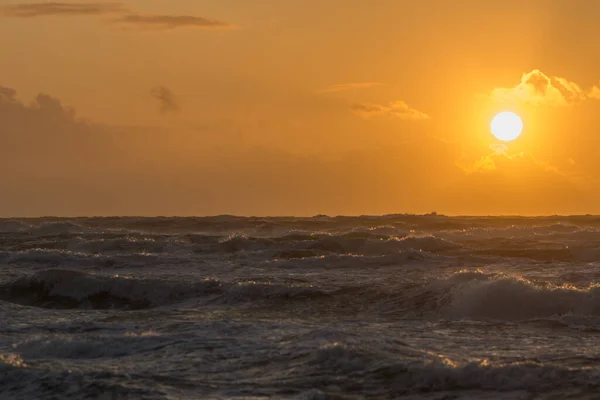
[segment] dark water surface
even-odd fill
[[[204,218],[101,218],[0,220],[0,399],[362,399],[600,399],[600,260],[600,217],[484,218],[397,215],[380,217],[246,218],[228,216]]]

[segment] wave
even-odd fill
[[[266,282],[244,281],[233,283],[226,283],[210,278],[192,283],[186,283],[153,279],[138,279],[114,276],[110,277],[89,274],[79,271],[56,269],[47,269],[18,279],[0,286],[0,299],[8,302],[41,308],[68,309],[80,308],[85,309],[147,309],[176,303],[193,298],[202,298],[210,304],[233,304],[251,302],[257,303],[273,301],[280,303],[289,300],[296,300],[328,296],[332,293],[311,286],[292,284],[285,285]]]
[[[600,315],[600,287],[593,285],[583,288],[578,288],[566,285],[560,286],[549,284],[538,284],[518,276],[512,276],[488,274],[477,272],[457,274],[444,281],[435,283],[451,289],[451,299],[446,307],[447,314],[453,317],[484,318],[510,320],[522,320],[571,314],[582,315]]]
[[[396,237],[381,236],[366,232],[356,232],[342,235],[318,233],[308,234],[293,234],[274,238],[254,237],[243,234],[234,234],[220,240],[217,245],[206,245],[201,249],[205,252],[227,252],[232,253],[242,251],[259,252],[272,251],[275,257],[284,258],[296,258],[311,257],[334,254],[377,255],[391,254],[409,250],[425,251],[434,253],[454,250],[462,248],[461,244],[454,243],[431,235]]]
[[[272,262],[278,269],[296,269],[300,270],[307,269],[352,269],[373,268],[393,266],[401,266],[415,261],[419,267],[429,268],[430,266],[424,262],[434,260],[438,257],[434,254],[423,251],[410,249],[389,254],[375,255],[333,254],[325,256],[309,250],[287,251],[281,252],[277,254]]]
[[[0,398],[57,398],[59,393],[61,398],[67,399],[84,398],[104,398],[109,395],[113,398],[165,399],[166,397],[150,389],[142,383],[131,382],[131,378],[125,374],[119,375],[111,371],[83,372],[77,369],[67,371],[62,369],[36,368],[26,363],[16,354],[0,354],[0,375],[2,382],[0,386]]]
[[[90,232],[92,228],[88,228],[71,221],[51,221],[47,222],[43,222],[40,224],[29,227],[28,232],[33,235],[42,236],[48,236],[72,233],[83,233]]]
[[[21,251],[0,251],[0,262],[8,264],[41,264],[47,266],[62,266],[66,265],[87,266],[95,265],[107,260],[104,256],[91,256],[83,253],[79,253],[63,250],[33,249]]]
[[[233,282],[211,278],[196,278],[192,280],[166,280],[97,275],[66,269],[45,269],[0,285],[0,300],[33,307],[64,309],[143,309],[159,307],[192,300],[199,304],[219,306],[240,304],[267,305],[271,307],[285,307],[292,302],[297,305],[306,304],[305,311],[326,310],[338,313],[368,312],[374,314],[398,318],[434,314],[453,319],[531,320],[570,316],[600,317],[600,286],[593,285],[578,287],[531,281],[516,275],[488,274],[479,271],[461,272],[448,277],[427,282],[417,278],[423,261],[428,253],[409,252],[375,257],[345,256],[303,259],[301,263],[296,260],[280,260],[277,269],[311,268],[319,270],[325,265],[328,270],[361,267],[381,267],[385,265],[396,268],[415,260],[414,267],[393,279],[374,279],[359,284],[342,277],[318,286],[296,279],[275,282],[243,280]]]
[[[54,268],[59,267],[74,267],[78,268],[87,267],[122,268],[142,268],[165,264],[176,265],[188,263],[194,260],[188,254],[158,253],[149,253],[121,252],[114,254],[101,254],[78,252],[63,250],[54,250],[34,248],[22,251],[0,251],[0,263],[22,265],[30,266],[35,265]]]
[[[7,219],[2,219],[0,222],[0,233],[14,233],[26,231],[30,226],[22,222],[17,220]]]
[[[175,252],[183,250],[191,251],[192,245],[183,241],[179,241],[173,238],[157,236],[134,236],[129,235],[113,238],[95,238],[89,239],[78,237],[68,242],[68,250],[80,253],[96,254],[107,253],[162,253]]]
[[[453,393],[465,391],[470,391],[468,398],[485,397],[484,392],[494,392],[497,396],[499,392],[526,391],[542,392],[548,394],[552,391],[554,395],[564,395],[564,391],[569,388],[585,388],[586,395],[591,395],[598,389],[597,376],[595,372],[582,369],[573,369],[551,365],[541,365],[533,361],[501,365],[489,365],[486,361],[454,366],[443,363],[421,363],[392,365],[379,368],[373,373],[373,380],[391,384],[391,390],[381,394],[394,395],[420,394],[449,391]]]
[[[9,234],[0,250],[9,251],[24,251],[47,250],[100,255],[105,254],[190,254],[222,254],[226,256],[237,253],[254,253],[263,258],[281,258],[296,259],[334,255],[384,255],[413,250],[449,255],[458,254],[485,257],[519,258],[544,261],[582,261],[591,262],[600,260],[600,231],[590,230],[579,230],[556,236],[538,236],[522,238],[517,236],[491,237],[439,231],[435,235],[410,233],[403,236],[387,235],[392,233],[402,235],[401,231],[391,232],[394,228],[390,226],[364,228],[360,227],[345,233],[328,233],[321,231],[288,230],[285,234],[278,236],[253,236],[239,232],[224,236],[192,233],[180,234],[140,233],[100,230],[69,222],[46,222],[32,227],[28,226],[13,237]]]
[[[424,396],[435,393],[437,398],[491,398],[490,394],[501,399],[501,393],[529,391],[558,395],[556,399],[564,397],[565,390],[576,388],[591,396],[600,386],[597,379],[597,370],[584,368],[572,368],[551,364],[544,365],[535,360],[520,360],[516,362],[497,362],[492,364],[486,359],[469,362],[456,362],[440,354],[433,354],[427,351],[399,346],[390,354],[376,352],[365,346],[341,342],[326,343],[319,346],[307,346],[303,352],[290,355],[293,359],[271,360],[274,365],[269,367],[269,372],[286,380],[289,385],[307,388],[322,388],[322,391],[306,392],[323,397],[305,397],[310,398],[328,398],[343,393],[360,393],[361,397],[378,398],[395,398],[405,396]],[[355,379],[336,380],[336,387],[328,388],[319,383],[334,378],[338,374],[355,377]]]
[[[45,308],[74,308],[107,309],[143,309],[167,304],[197,295],[214,293],[220,286],[219,281],[207,280],[193,284],[172,283],[158,280],[126,279],[128,278],[98,276],[72,270],[51,269],[38,272],[30,276],[23,277],[0,287],[0,296],[3,300],[19,304]]]
[[[83,359],[114,358],[128,356],[138,353],[154,351],[165,346],[170,340],[153,333],[139,335],[127,334],[122,336],[116,335],[88,335],[84,337],[77,335],[54,335],[50,336],[38,335],[31,336],[27,340],[20,342],[13,347],[21,356],[28,360],[45,359]]]
[[[453,240],[464,240],[487,241],[501,239],[556,239],[574,237],[581,235],[596,234],[600,233],[598,229],[590,227],[581,227],[576,225],[565,223],[558,223],[547,225],[516,225],[480,226],[476,225],[472,226],[467,226],[461,229],[447,230],[439,232],[439,236]]]
[[[218,252],[257,251],[266,250],[270,248],[278,246],[278,244],[272,240],[267,238],[253,237],[245,234],[235,233],[225,238],[221,239],[215,247],[211,251]]]
[[[408,230],[404,224],[402,224],[402,230],[395,225],[383,225],[377,226],[359,227],[353,228],[351,232],[345,234],[350,236],[355,235],[365,234],[369,236],[390,237],[392,236],[397,237],[403,237],[408,235]]]

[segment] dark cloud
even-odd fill
[[[126,10],[121,3],[111,2],[72,3],[62,2],[45,2],[43,3],[26,3],[10,5],[3,7],[4,13],[9,16],[26,18],[31,17],[58,15],[96,15],[101,14],[125,12]]]
[[[72,109],[63,105],[58,99],[45,94],[39,94],[31,104],[27,105],[17,100],[13,89],[0,87],[0,167],[8,168],[30,176],[41,177],[51,175],[70,176],[82,173],[86,167],[94,163],[101,165],[105,164],[104,154],[115,154],[106,128],[79,120]]]
[[[172,29],[186,27],[208,29],[221,29],[235,27],[232,25],[222,21],[214,20],[202,17],[190,16],[149,15],[131,14],[118,19],[121,22],[136,25],[140,27],[144,27],[154,29]]]
[[[127,9],[122,3],[116,2],[42,2],[38,3],[25,3],[8,5],[0,8],[6,16],[24,18],[48,16],[77,16],[111,14],[123,14],[115,20],[117,22],[144,28],[162,30],[180,28],[221,29],[233,28],[234,25],[221,21],[198,16],[178,15],[155,15],[137,14]]]
[[[0,102],[15,101],[16,91],[13,89],[2,86],[0,86]]]
[[[160,112],[162,113],[175,112],[179,111],[179,107],[172,91],[168,88],[163,86],[159,86],[152,89],[150,93],[152,97],[159,101],[160,105]]]

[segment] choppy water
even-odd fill
[[[542,218],[458,218],[396,215],[383,217],[245,218],[227,216],[207,218],[107,218],[0,220],[0,398],[31,399],[199,399],[392,399],[559,399],[600,398],[600,271],[600,217]]]

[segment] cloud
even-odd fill
[[[501,101],[518,101],[535,105],[542,105],[558,107],[562,107],[576,104],[589,98],[596,98],[600,97],[600,92],[597,87],[593,87],[590,91],[587,92],[574,82],[562,77],[552,76],[548,76],[539,70],[535,69],[530,72],[522,74],[521,82],[514,87],[510,88],[497,88],[492,91],[491,96],[494,100]]]
[[[351,106],[350,109],[355,114],[365,118],[369,118],[375,116],[383,116],[394,117],[405,120],[421,120],[431,118],[425,113],[409,107],[404,101],[395,101],[386,106],[384,105],[365,103],[358,103]]]
[[[168,88],[163,86],[159,86],[152,89],[150,93],[152,97],[158,100],[160,104],[160,113],[176,112],[180,110],[176,100],[175,96],[172,91]]]
[[[26,18],[33,17],[57,15],[94,15],[123,12],[126,10],[121,3],[113,2],[108,2],[102,3],[98,2],[86,3],[46,2],[42,3],[26,3],[3,6],[4,13],[9,16]]]
[[[187,27],[205,29],[220,29],[231,28],[236,27],[229,23],[204,17],[184,15],[147,15],[134,13],[127,9],[122,3],[116,2],[45,2],[43,3],[27,3],[8,5],[1,8],[6,16],[12,17],[27,18],[47,16],[78,16],[112,14],[122,14],[116,20],[116,22],[152,29],[161,29],[161,30]]]
[[[222,29],[233,28],[234,25],[225,22],[202,17],[190,16],[149,15],[131,14],[118,19],[118,21],[125,23],[153,29],[171,29],[189,27],[189,28],[212,29]]]
[[[330,213],[392,212],[404,198],[420,207],[421,201],[414,200],[415,192],[431,190],[429,177],[436,178],[437,170],[424,168],[433,160],[430,144],[423,143],[386,146],[379,148],[316,154],[299,153],[270,146],[260,147],[238,143],[226,146],[207,144],[210,132],[205,136],[173,130],[131,129],[127,127],[113,127],[82,120],[59,100],[49,95],[39,95],[32,103],[19,101],[14,90],[2,87],[0,93],[0,169],[11,173],[0,174],[0,186],[3,196],[0,206],[0,215],[186,215],[235,213],[240,214],[315,214],[323,210]],[[412,169],[422,171],[419,175],[405,174]],[[374,200],[371,193],[386,193]],[[154,196],[157,186],[163,189]],[[248,180],[257,183],[247,187]],[[402,179],[403,185],[395,184]],[[406,156],[398,157],[404,151]]]
[[[594,99],[600,100],[600,87],[598,86],[593,86],[590,90],[588,96],[589,98]]]
[[[527,171],[538,171],[548,173],[568,179],[575,178],[562,171],[557,167],[547,162],[540,160],[532,154],[521,152],[511,154],[507,145],[501,144],[493,144],[488,147],[493,151],[470,164],[465,162],[464,157],[457,161],[456,165],[468,175],[479,173],[487,173],[496,171],[521,174],[527,173]],[[574,161],[570,158],[567,163],[574,165]]]
[[[16,92],[14,89],[5,87],[0,85],[0,102],[1,104],[4,100],[6,102],[15,100]]]
[[[333,85],[323,89],[316,91],[319,93],[323,93],[336,92],[356,89],[369,88],[379,86],[383,86],[383,84],[378,82],[357,82],[355,83],[351,83],[339,84]]]
[[[39,94],[31,105],[26,105],[16,99],[16,90],[0,87],[0,166],[14,165],[14,169],[40,176],[48,175],[60,170],[62,175],[71,175],[80,173],[84,170],[73,167],[79,163],[89,165],[96,160],[100,166],[105,161],[99,154],[108,150],[114,153],[109,136],[107,135],[104,127],[78,120],[73,109],[66,107],[57,99],[45,94]]]
[[[466,173],[470,174],[496,170],[497,166],[496,159],[501,157],[511,160],[519,157],[523,157],[525,153],[509,154],[508,151],[508,146],[501,144],[493,144],[488,147],[493,152],[480,158],[472,163],[465,163],[464,157],[462,157],[457,161],[456,165]]]

